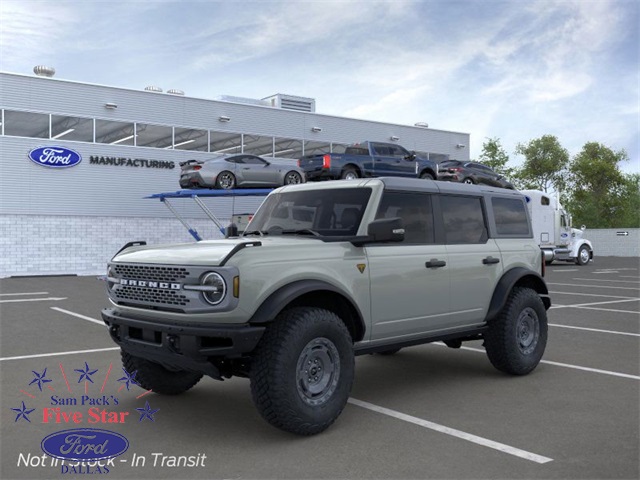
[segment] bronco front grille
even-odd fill
[[[182,280],[189,277],[190,273],[187,268],[181,267],[156,266],[138,265],[119,265],[115,264],[115,273],[120,277],[131,279],[143,279],[148,281],[175,282]]]
[[[121,285],[115,290],[114,294],[117,300],[121,300],[133,302],[142,302],[162,305],[185,306],[191,301],[184,295],[174,290],[170,290],[133,286],[125,285]]]

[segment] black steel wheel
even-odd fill
[[[227,190],[235,188],[236,184],[236,178],[230,171],[224,171],[217,175],[216,182],[216,188],[223,189]]]
[[[251,367],[251,392],[256,407],[265,420],[277,428],[300,435],[310,435],[320,433],[331,425],[339,416],[347,402],[354,376],[354,356],[351,336],[341,319],[330,311],[313,307],[298,307],[283,311],[267,329],[256,350]]]
[[[135,374],[134,379],[139,383],[141,387],[159,394],[172,395],[180,394],[188,390],[197,384],[203,375],[199,373],[180,370],[170,370],[157,363],[135,356],[121,350],[122,363],[126,371],[131,375]]]
[[[485,335],[485,348],[489,359],[495,368],[506,373],[517,375],[526,375],[536,368],[546,348],[547,336],[547,314],[543,303],[537,292],[529,288],[515,287],[510,294],[505,306],[498,316],[489,323],[489,329]]]

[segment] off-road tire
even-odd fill
[[[489,323],[489,328],[485,336],[485,348],[489,359],[493,366],[500,371],[514,375],[526,375],[536,368],[545,350],[547,339],[547,317],[545,307],[537,292],[529,288],[515,287],[510,294],[505,306],[497,317]]]
[[[330,426],[341,413],[348,399],[354,376],[354,357],[352,339],[345,325],[337,315],[324,309],[311,307],[296,307],[282,312],[266,330],[257,348],[252,361],[250,378],[252,398],[259,412],[266,421],[279,429],[301,435],[313,435],[321,432]],[[308,386],[305,370],[308,361],[314,360],[310,365],[319,359],[321,360],[320,381]],[[312,388],[321,388],[317,397],[312,398]],[[323,353],[326,361],[319,357],[312,357],[315,352]]]
[[[425,179],[434,180],[434,176],[431,173],[427,172],[422,172],[419,178],[421,179]]]
[[[590,259],[589,249],[586,245],[582,245],[579,249],[575,262],[578,265],[582,266],[588,264]]]
[[[199,373],[186,371],[175,371],[169,370],[159,364],[130,354],[121,350],[122,363],[126,371],[132,375],[136,372],[134,379],[139,383],[141,387],[159,394],[170,395],[175,395],[183,393],[196,385],[203,375]]]
[[[356,169],[352,167],[346,167],[341,173],[341,179],[355,179],[359,178],[359,175]]]

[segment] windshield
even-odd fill
[[[307,234],[325,236],[347,236],[356,235],[365,209],[368,203],[371,193],[371,188],[337,188],[335,189],[311,190],[292,192],[284,192],[270,195],[261,206],[245,230],[245,235],[266,234],[272,235],[287,234]]]

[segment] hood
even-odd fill
[[[253,241],[253,239],[226,239],[228,240],[204,241],[193,243],[166,245],[142,246],[128,248],[114,257],[113,261],[125,263],[151,263],[185,265],[207,265],[216,266],[239,244]]]
[[[217,266],[238,246],[242,244],[249,244],[246,248],[267,248],[271,246],[288,246],[299,245],[303,242],[321,242],[321,240],[308,237],[293,236],[255,237],[251,237],[204,241],[193,243],[166,245],[141,246],[131,247],[116,255],[112,261],[126,263],[160,264],[179,265],[196,265]]]

